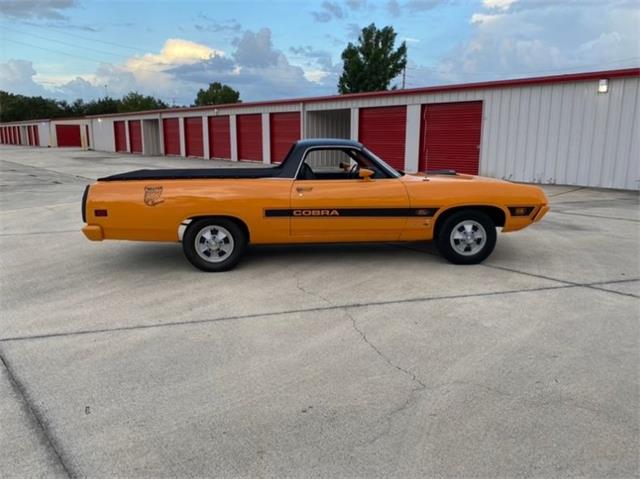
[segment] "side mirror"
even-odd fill
[[[365,181],[372,181],[371,178],[374,174],[375,173],[373,170],[365,168],[361,168],[359,171],[359,177]]]

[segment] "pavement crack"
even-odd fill
[[[41,432],[43,438],[53,454],[56,460],[68,478],[80,478],[71,469],[64,460],[59,445],[52,435],[48,424],[43,415],[34,404],[21,381],[16,377],[10,364],[7,360],[4,354],[0,351],[0,362],[6,370],[10,382],[15,391],[19,394],[23,401],[25,407],[30,415],[35,421]]]
[[[252,319],[253,318],[270,317],[283,315],[329,311],[347,308],[365,308],[373,306],[379,306],[437,301],[496,296],[512,294],[527,293],[573,288],[571,284],[545,287],[466,294],[445,295],[439,296],[410,298],[394,300],[373,301],[365,303],[357,303],[285,310],[266,312],[258,312],[249,314],[210,318],[132,325],[119,327],[69,331],[65,332],[55,332],[0,338],[0,342],[33,340],[80,335],[90,335],[151,329],[181,326],[188,326],[221,322]]]
[[[427,388],[426,384],[418,378],[416,374],[410,370],[403,367],[395,362],[370,340],[365,331],[358,324],[356,319],[349,311],[349,305],[336,305],[330,300],[324,296],[316,292],[312,292],[307,289],[301,284],[300,280],[296,275],[296,288],[307,295],[320,298],[326,302],[329,306],[342,309],[343,312],[350,321],[352,328],[359,336],[362,341],[380,358],[388,365],[409,379],[414,385],[406,399],[398,406],[385,415],[385,418],[390,421],[392,417],[406,410],[413,402],[417,393]],[[371,443],[385,434],[384,432],[366,443]],[[390,427],[390,422],[385,431],[386,432]]]

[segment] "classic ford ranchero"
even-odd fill
[[[409,174],[394,169],[360,143],[341,139],[307,139],[296,142],[282,164],[268,167],[147,170],[139,170],[102,178],[85,189],[82,202],[83,231],[88,239],[96,241],[105,239],[181,242],[187,259],[197,268],[208,271],[225,271],[236,265],[248,244],[274,244],[435,241],[438,249],[445,258],[456,264],[471,264],[483,261],[494,250],[497,226],[504,232],[519,230],[541,219],[549,209],[545,195],[538,187],[446,171]]]

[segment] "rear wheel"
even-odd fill
[[[188,260],[196,267],[204,271],[215,272],[230,270],[238,263],[245,249],[247,241],[246,234],[236,223],[231,220],[223,218],[209,218],[192,222],[185,233],[182,241],[184,253]]]
[[[495,224],[491,218],[483,212],[469,209],[456,212],[446,219],[442,225],[437,229],[436,243],[439,251],[449,261],[456,264],[474,264],[482,262],[491,254],[495,246],[497,237]]]

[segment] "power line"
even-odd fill
[[[26,25],[46,29],[53,28],[57,29],[59,33],[80,39],[113,46],[141,52],[146,53],[148,52],[143,49],[137,47],[129,46],[117,43],[104,40],[95,39],[80,35],[74,34],[64,30],[60,30],[64,27],[60,27],[49,25],[40,25],[33,23],[26,23]]]
[[[127,55],[118,53],[95,49],[94,48],[70,43],[59,40],[30,33],[21,31],[10,27],[3,26],[3,28],[16,32],[20,34],[30,36],[52,42],[57,43],[75,48],[81,48],[84,50],[89,50],[98,53],[109,55],[116,56],[120,58],[127,58]]]
[[[96,63],[96,59],[76,54],[53,49],[16,40],[10,39],[3,39],[9,42],[26,46],[67,56],[91,61]],[[163,70],[153,70],[137,67],[135,71],[142,71],[156,74],[163,73]],[[111,65],[114,64],[111,62],[101,62]],[[124,70],[130,73],[132,73],[131,70]]]

